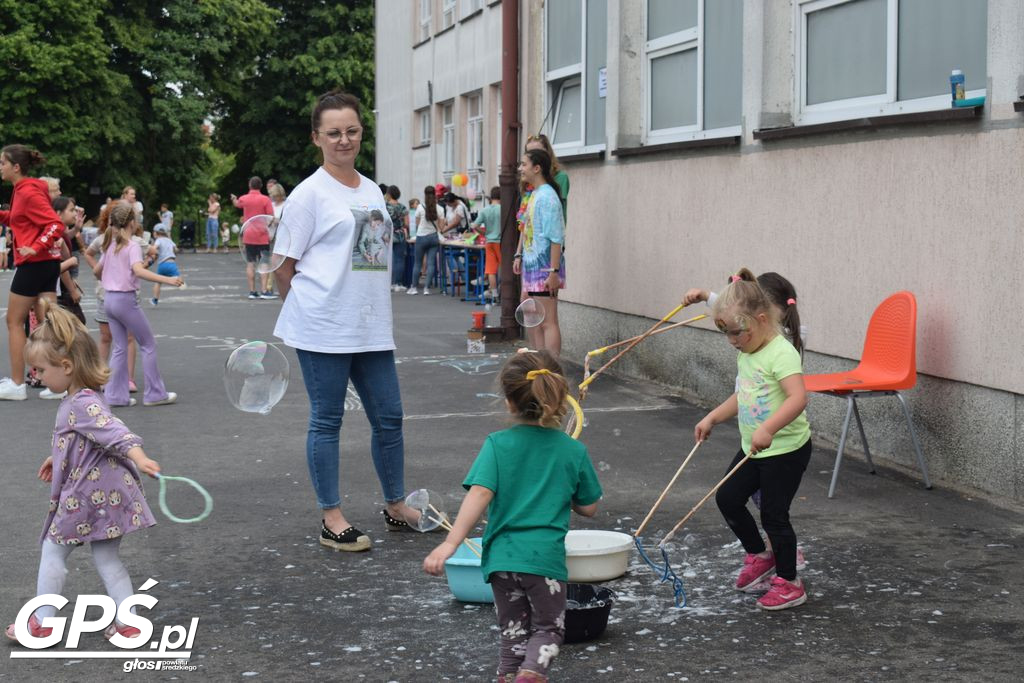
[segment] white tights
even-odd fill
[[[94,562],[108,594],[118,606],[134,593],[130,577],[118,555],[121,538],[107,540],[95,541],[90,543]],[[66,567],[66,560],[75,547],[71,545],[60,545],[46,539],[42,544],[42,550],[37,583],[37,595],[50,594],[62,595],[67,572]],[[38,608],[35,613],[37,619],[41,622],[44,618],[56,615],[56,608],[50,604]]]

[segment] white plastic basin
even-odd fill
[[[569,582],[592,582],[610,580],[626,574],[630,549],[634,546],[633,537],[625,533],[601,530],[570,530],[565,538],[567,570]]]

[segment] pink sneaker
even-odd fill
[[[138,391],[136,383],[130,379],[129,384],[129,389],[130,393],[135,393]]]
[[[798,571],[802,571],[807,567],[807,562],[802,550],[798,545],[796,553],[796,568]]]
[[[735,585],[735,589],[746,592],[756,592],[765,579],[774,571],[776,564],[773,553],[769,558],[761,558],[754,554],[747,554],[744,561],[744,566],[737,579]]]
[[[771,586],[770,590],[757,601],[758,606],[762,609],[770,611],[775,611],[797,606],[806,602],[807,596],[802,582],[798,578],[797,583],[787,581],[781,577],[775,576],[770,580]]]
[[[133,638],[140,636],[142,632],[137,628],[115,622],[108,626],[104,633],[105,638],[110,639],[116,633],[118,633],[124,637]]]
[[[43,628],[34,613],[29,619],[28,626],[29,633],[34,637],[39,638],[50,636],[52,633],[52,628]],[[5,634],[10,640],[18,642],[15,632],[15,625],[12,624],[7,627]]]

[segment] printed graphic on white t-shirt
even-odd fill
[[[374,209],[367,211],[365,207],[351,207],[356,226],[356,231],[359,236],[352,254],[352,269],[358,271],[387,271],[391,246],[392,228],[390,218],[387,212]]]

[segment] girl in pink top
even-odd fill
[[[130,239],[137,226],[133,207],[121,202],[111,210],[108,230],[104,235],[102,260],[96,270],[105,291],[104,305],[113,339],[113,350],[110,362],[112,374],[104,389],[105,398],[110,406],[134,405],[135,401],[129,397],[129,380],[127,358],[128,332],[137,340],[142,356],[145,381],[144,405],[153,406],[174,403],[178,395],[166,390],[157,365],[157,346],[148,321],[138,304],[136,293],[139,288],[138,278],[173,286],[183,286],[183,280],[179,277],[161,276],[146,269],[141,248]]]

